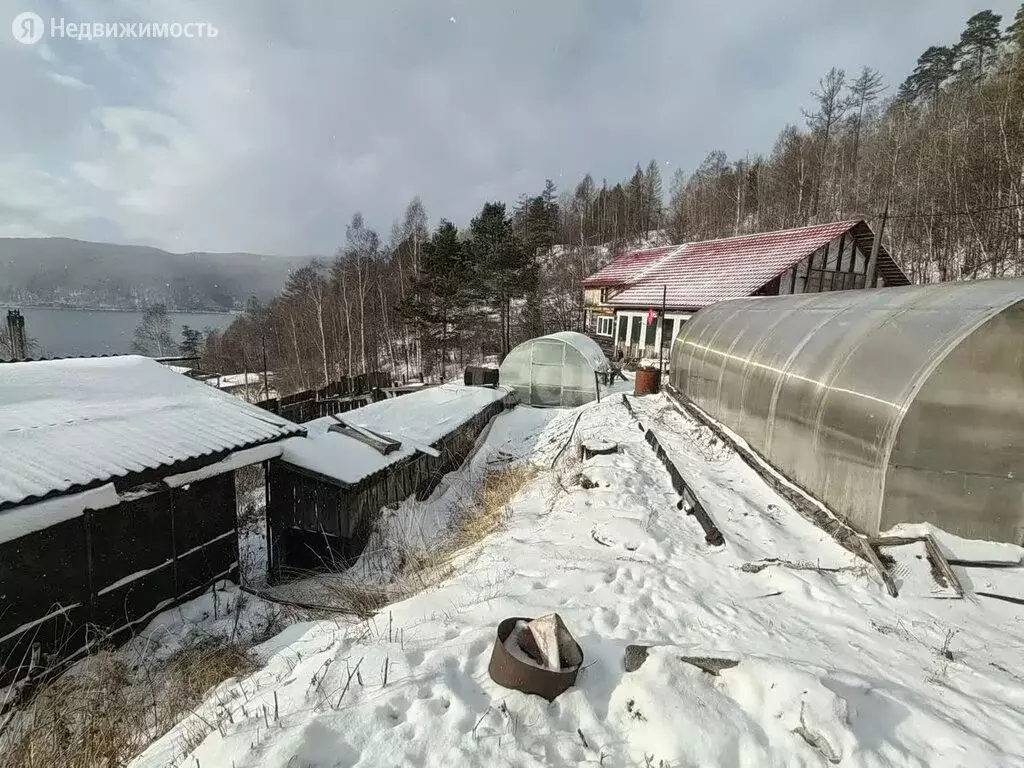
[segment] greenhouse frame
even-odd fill
[[[610,370],[609,362],[598,344],[586,335],[575,332],[560,332],[529,340],[515,347],[501,363],[499,377],[501,384],[513,388],[523,404],[542,407],[575,407],[600,398],[599,377]]]
[[[671,350],[671,390],[741,437],[767,461],[862,532],[873,536],[899,523],[929,522],[961,536],[1024,544],[1024,300],[1024,279],[1004,279],[725,301],[701,310],[684,328]]]

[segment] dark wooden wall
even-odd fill
[[[363,551],[382,508],[402,501],[413,495],[422,500],[429,496],[447,473],[459,468],[472,451],[477,439],[491,420],[514,402],[512,395],[493,403],[432,446],[441,453],[438,457],[418,452],[366,478],[356,486],[346,486],[328,478],[314,475],[279,459],[269,463],[268,540],[270,579],[275,582],[308,571],[341,570],[351,565]]]
[[[274,398],[257,403],[258,406],[297,423],[346,412],[373,402],[375,391],[392,386],[392,375],[388,372],[374,372],[345,378],[319,389],[308,390],[280,398]]]
[[[36,645],[41,665],[48,666],[76,656],[94,643],[120,644],[160,611],[194,596],[221,578],[237,579],[237,540],[234,474],[228,473],[172,490],[168,488],[101,510],[87,510],[85,514],[23,537],[0,544],[0,685],[27,675]]]

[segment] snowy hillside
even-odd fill
[[[205,704],[136,760],[136,768],[169,766],[578,766],[987,766],[1024,764],[1024,677],[1017,670],[1024,638],[1024,608],[968,594],[963,600],[887,595],[873,571],[800,516],[729,449],[658,397],[632,401],[641,419],[653,426],[725,535],[725,547],[710,547],[695,520],[679,511],[669,478],[618,396],[574,411],[516,409],[498,417],[474,466],[526,457],[541,470],[512,503],[505,525],[460,559],[454,576],[363,621],[341,617],[294,624],[258,648],[262,668],[243,679],[230,679],[209,692]],[[540,616],[557,610],[584,649],[584,664],[577,685],[552,702],[499,687],[487,675],[496,624],[510,616]],[[620,453],[580,462],[574,441],[596,436],[619,443]],[[715,676],[679,659],[680,655],[721,657],[739,661]],[[627,643],[653,646],[640,669],[625,673],[622,656]],[[149,638],[157,646],[161,621],[180,629],[180,616],[200,613],[194,603],[153,623]],[[443,514],[451,483],[422,508],[424,516]],[[1020,573],[1002,570],[1003,588],[1024,592]],[[957,570],[968,587],[979,579]]]
[[[545,254],[541,255],[541,264],[546,267],[556,264],[568,257],[579,258],[581,254],[585,256],[596,265],[595,269],[599,269],[607,264],[613,256],[626,251],[641,250],[672,244],[672,240],[667,230],[651,230],[646,236],[632,242],[616,243],[606,243],[595,246],[582,246],[571,244],[558,244],[554,246]]]

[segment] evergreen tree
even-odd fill
[[[453,339],[459,331],[460,315],[469,302],[472,277],[469,273],[465,249],[455,225],[443,219],[430,239],[423,244],[412,295],[403,302],[400,310],[406,321],[418,330],[424,343],[431,343],[437,356],[437,364],[442,381],[447,377],[447,366]]]
[[[525,258],[534,261],[536,274],[540,272],[542,264],[550,268],[551,251],[558,239],[561,217],[556,188],[552,180],[546,180],[545,187],[541,194],[520,201],[513,215],[516,236],[524,251]],[[524,333],[527,338],[543,335],[546,327],[544,312],[544,296],[538,281],[534,280],[532,289],[527,292],[522,319]]]
[[[182,357],[199,358],[202,353],[203,336],[200,330],[191,328],[188,324],[182,326],[181,335],[181,341],[179,345],[179,353]]]
[[[176,346],[171,333],[171,324],[166,305],[159,303],[150,306],[145,309],[142,320],[134,331],[133,352],[137,354],[153,357],[161,357],[173,354]]]
[[[1006,29],[1005,38],[1014,48],[1016,53],[1020,55],[1024,54],[1024,2],[1017,11],[1015,15],[1014,20]]]
[[[969,79],[976,81],[982,77],[995,57],[1002,39],[1000,31],[1001,16],[989,10],[978,13],[969,18],[955,50],[959,64],[959,72]]]
[[[504,203],[485,203],[479,215],[471,220],[469,249],[472,257],[473,267],[477,274],[476,287],[484,299],[499,315],[501,325],[500,338],[501,343],[500,352],[502,360],[511,347],[511,300],[527,295],[536,285],[536,262],[516,237]]]
[[[930,46],[919,58],[913,72],[901,86],[899,96],[903,100],[913,101],[925,96],[933,101],[938,97],[941,87],[954,73],[954,67],[956,59],[956,53],[953,48],[946,46]]]
[[[525,197],[520,199],[513,214],[516,235],[530,257],[535,257],[550,250],[558,239],[560,219],[560,210],[557,198],[557,189],[551,180],[547,180],[543,193],[534,197]]]

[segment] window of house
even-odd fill
[[[859,248],[855,248],[855,262],[853,272],[860,274],[866,274],[866,260],[863,254]]]
[[[637,344],[640,342],[641,330],[641,318],[637,316],[633,316],[629,318],[630,324],[630,344]]]
[[[793,293],[799,294],[807,292],[807,284],[808,264],[806,260],[804,260],[797,265],[796,269],[794,287]]]
[[[614,332],[614,318],[610,317],[598,317],[597,319],[596,334],[603,336],[612,336]]]
[[[827,254],[825,268],[828,271],[834,272],[839,271],[839,257],[840,255],[841,237],[840,240],[833,240],[827,247]]]
[[[627,325],[629,321],[629,317],[625,316],[620,316],[617,318],[618,322],[618,328],[617,337],[618,341],[623,342],[626,340],[627,334]]]
[[[854,252],[855,250],[853,236],[843,237],[843,249],[840,261],[840,270],[849,273],[855,272],[855,257]]]
[[[674,332],[676,323],[675,319],[667,319],[664,321],[663,334],[663,345],[670,350],[674,339]]]
[[[820,258],[820,251],[815,253],[811,260],[803,290],[806,293],[857,289],[865,287],[866,261],[860,249],[856,247],[852,237],[842,236],[832,244],[841,256],[834,261],[830,255]],[[842,243],[842,248],[838,247],[837,243]],[[798,269],[798,287],[800,281]],[[830,245],[829,255],[832,249]]]
[[[647,323],[646,328],[645,340],[644,342],[645,346],[653,347],[656,343],[656,339],[657,329],[660,318],[655,318],[653,322]]]

